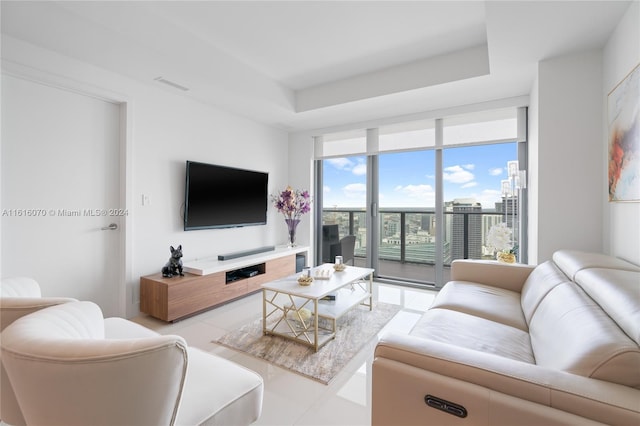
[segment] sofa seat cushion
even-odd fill
[[[529,325],[531,342],[537,365],[549,368],[633,387],[640,387],[640,348],[620,328],[577,284],[572,282],[558,285],[542,300]]]
[[[465,313],[514,327],[524,331],[528,330],[521,306],[520,293],[487,285],[464,281],[451,281],[446,284],[434,301],[431,307],[451,310]]]
[[[185,385],[175,425],[236,425],[253,423],[260,416],[261,412],[263,393],[263,379],[258,374],[231,361],[189,346],[188,351],[188,367]]]
[[[640,345],[640,272],[594,268],[580,271],[576,275],[576,282],[625,332],[631,339]],[[611,285],[612,281],[615,285]]]
[[[528,363],[535,363],[528,333],[518,328],[465,313],[453,310],[437,308],[430,308],[421,318],[411,331],[410,335],[493,354]]]
[[[263,390],[263,381],[259,375],[237,364],[215,355],[206,353],[195,348],[187,348],[188,356],[187,375],[177,418],[176,425],[211,425],[248,424],[254,422],[260,416]],[[136,323],[119,318],[106,318],[105,323],[106,337],[112,339],[128,339],[160,336],[156,332]]]

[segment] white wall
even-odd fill
[[[311,210],[309,214],[304,215],[298,228],[298,233],[297,242],[301,245],[305,245],[310,247],[309,256],[308,261],[309,265],[313,265],[314,253],[313,249],[315,242],[313,233],[315,220],[315,201],[314,184],[313,161],[314,156],[312,138],[307,135],[301,135],[293,134],[289,136],[289,158],[290,156],[288,182],[293,188],[309,191],[313,199]]]
[[[528,174],[527,178],[528,212],[527,225],[528,245],[527,249],[529,264],[538,264],[538,258],[539,244],[537,239],[540,218],[539,218],[537,206],[539,202],[539,172],[538,165],[540,164],[539,153],[539,134],[538,130],[539,124],[539,92],[538,88],[540,79],[536,76],[531,90],[527,121],[528,127]]]
[[[530,125],[530,132],[537,132],[536,140],[531,146],[532,191],[537,202],[530,202],[530,214],[537,227],[537,233],[529,237],[537,239],[537,251],[529,253],[531,263],[539,263],[551,258],[554,251],[565,248],[599,252],[603,251],[602,234],[603,216],[601,199],[605,186],[601,145],[603,104],[601,95],[602,69],[601,51],[597,50],[545,60],[539,63],[536,89],[537,107],[532,109],[538,116]]]
[[[217,230],[182,231],[181,207],[183,202],[185,160],[195,160],[269,172],[269,193],[287,185],[289,176],[288,141],[287,133],[191,100],[170,88],[164,90],[150,80],[149,84],[144,84],[110,72],[4,36],[2,42],[3,72],[9,69],[15,74],[27,74],[31,78],[45,79],[60,85],[127,103],[129,111],[128,134],[130,173],[128,177],[128,227],[130,246],[126,258],[126,317],[135,316],[138,312],[139,276],[160,272],[170,254],[168,246],[182,244],[186,260],[286,242],[286,227],[276,211],[269,207],[268,225]],[[56,294],[56,289],[44,288],[45,295],[75,296],[71,294]],[[142,206],[142,194],[150,196],[150,205]],[[31,243],[35,244],[47,235],[33,235]]]
[[[604,48],[603,55],[603,101],[606,106],[607,96],[615,87],[622,80],[640,63],[640,2],[635,1],[631,5]],[[613,255],[629,260],[640,265],[640,202],[628,203],[609,203],[606,192],[603,198],[604,224],[604,237],[605,249]],[[607,111],[605,107],[603,121],[603,131],[601,153],[603,160],[604,173],[607,173],[608,144],[607,135]],[[604,180],[607,175],[603,175]]]

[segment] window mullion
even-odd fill
[[[436,288],[441,288],[444,284],[444,276],[443,272],[444,258],[444,211],[443,188],[443,119],[437,119],[435,123],[435,177],[436,186],[435,191],[435,208],[436,228],[435,251],[435,284]]]

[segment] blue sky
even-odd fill
[[[516,143],[508,143],[443,149],[444,201],[450,201],[456,198],[475,198],[487,209],[493,209],[495,203],[501,199],[501,180],[507,179],[507,162],[517,159]],[[380,207],[433,207],[435,196],[435,152],[430,150],[379,155],[380,181]],[[365,207],[366,173],[366,156],[352,157],[329,159],[324,161],[324,207]]]

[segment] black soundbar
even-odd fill
[[[226,254],[218,255],[218,260],[222,260],[222,261],[251,255],[266,252],[275,250],[275,246],[265,246],[259,248],[238,252]]]

